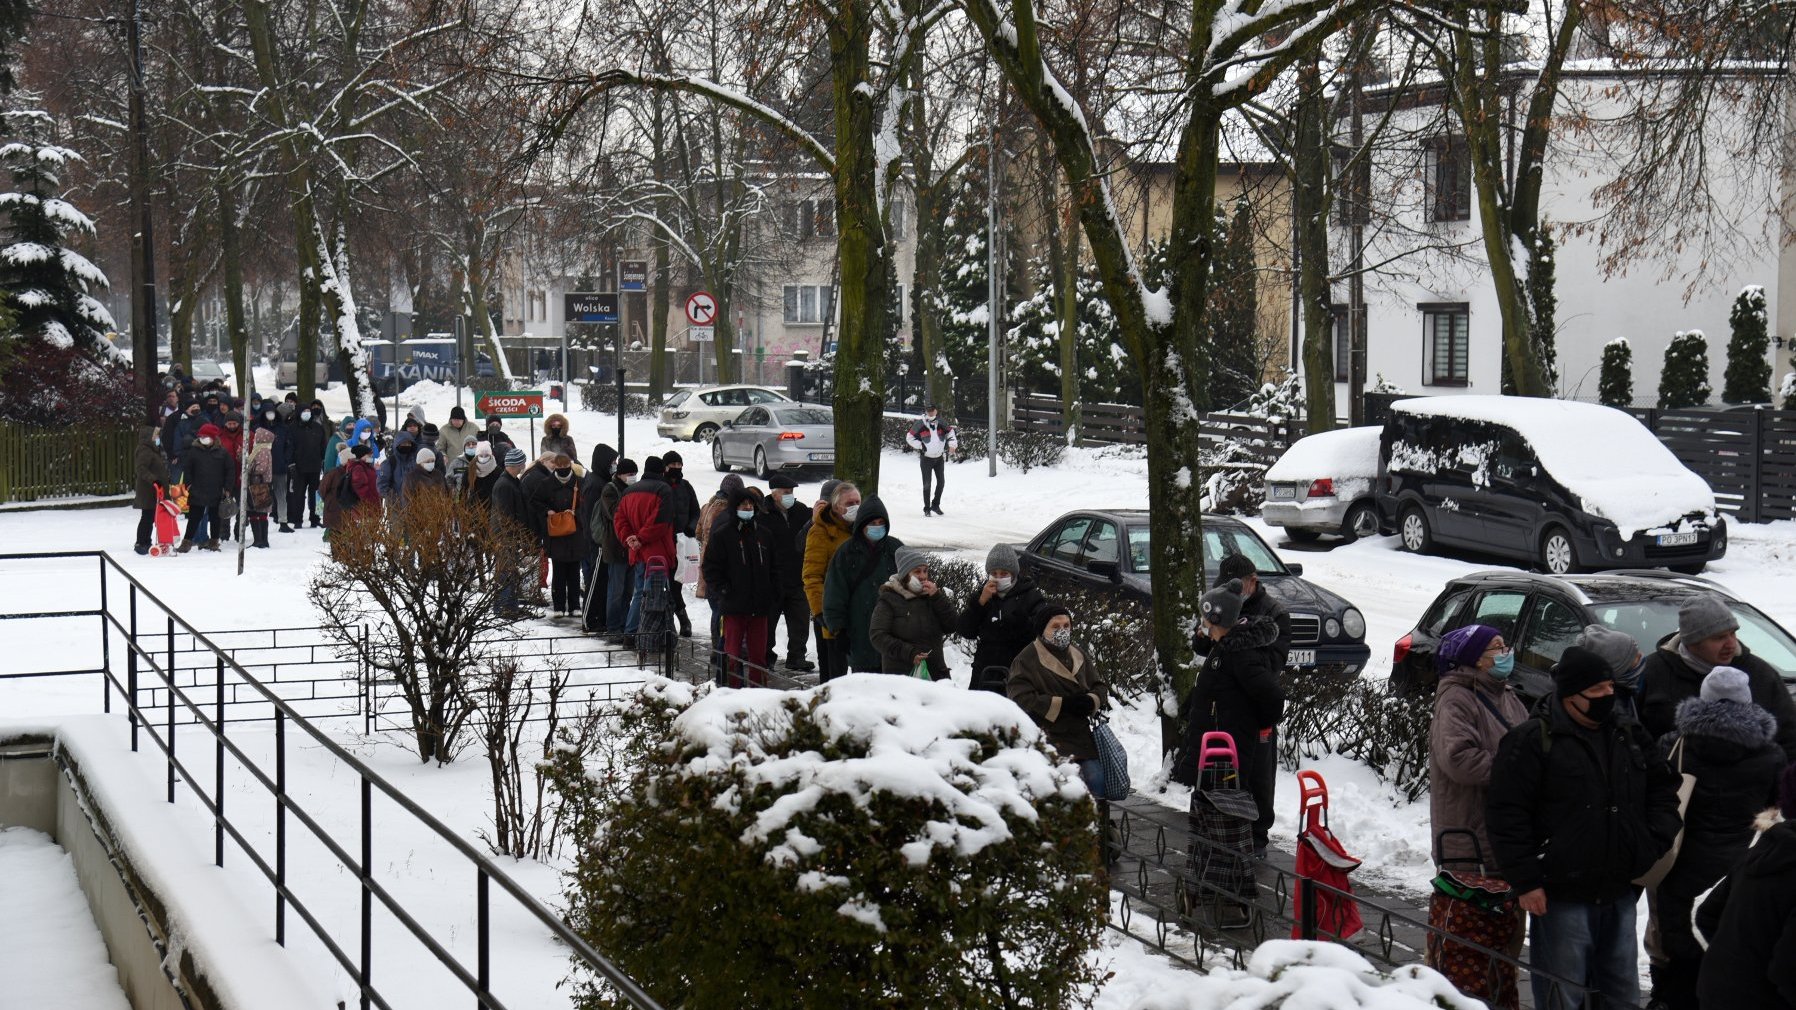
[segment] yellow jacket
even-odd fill
[[[839,520],[827,504],[820,502],[821,508],[813,513],[815,517],[807,535],[803,555],[803,583],[805,595],[813,617],[822,616],[824,604],[824,581],[829,564],[840,546],[852,536],[852,526]]]

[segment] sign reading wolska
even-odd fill
[[[542,416],[544,412],[544,393],[540,391],[476,391],[474,395],[476,419],[484,419],[489,417],[510,418],[533,418]]]

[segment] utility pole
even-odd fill
[[[145,422],[154,425],[161,397],[156,380],[158,346],[152,210],[150,204],[145,92],[138,0],[132,0],[128,29],[132,65],[129,98],[129,128],[131,146],[129,200],[132,213],[139,225],[132,246],[131,266],[133,277],[132,313],[133,353],[136,383]]]
[[[1365,425],[1365,394],[1367,354],[1366,312],[1364,296],[1364,270],[1365,226],[1370,213],[1370,158],[1362,149],[1365,143],[1364,120],[1364,76],[1366,17],[1354,21],[1349,46],[1350,162],[1353,166],[1348,187],[1354,201],[1351,223],[1351,258],[1349,278],[1349,329],[1350,335],[1349,402],[1350,426]],[[1362,177],[1368,184],[1363,189],[1357,184]]]
[[[1000,276],[998,185],[999,159],[998,152],[999,130],[997,106],[995,104],[988,148],[988,414],[987,441],[988,476],[997,476],[997,448],[999,417],[999,378],[1001,355],[1000,307],[1002,284]]]

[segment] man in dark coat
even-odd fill
[[[1680,827],[1676,776],[1658,755],[1653,739],[1635,722],[1614,717],[1613,673],[1600,655],[1571,645],[1553,671],[1555,690],[1528,720],[1511,729],[1500,742],[1487,795],[1487,830],[1501,876],[1515,889],[1520,907],[1530,915],[1531,964],[1548,974],[1532,977],[1536,1007],[1570,1007],[1583,996],[1559,993],[1548,975],[1567,980],[1623,1007],[1639,1004],[1638,949],[1635,911],[1640,891],[1635,883],[1671,845]]]
[[[224,524],[219,512],[219,504],[229,489],[235,488],[236,463],[220,443],[221,432],[217,426],[207,423],[199,427],[194,441],[183,454],[182,466],[189,493],[188,525],[177,551],[184,554],[195,546],[196,538],[201,549],[217,551]]]
[[[181,456],[197,432],[202,416],[199,403],[189,401],[181,409],[163,421],[160,434],[161,446],[171,470],[171,477],[174,482],[181,482],[180,462]]]
[[[849,538],[839,546],[828,565],[824,580],[824,624],[831,636],[847,638],[848,667],[855,672],[882,672],[884,662],[870,637],[872,613],[877,602],[880,586],[896,572],[896,552],[905,544],[890,534],[889,512],[877,495],[862,499],[855,517]]]
[[[134,463],[134,506],[141,512],[134,547],[135,554],[144,555],[149,554],[150,540],[158,506],[156,488],[159,484],[165,491],[172,484],[167,462],[157,442],[160,437],[157,427],[147,426],[140,430]]]
[[[1242,614],[1246,617],[1268,616],[1273,619],[1278,629],[1278,637],[1268,648],[1276,670],[1286,670],[1291,644],[1291,622],[1289,611],[1281,601],[1267,593],[1259,579],[1255,564],[1243,554],[1236,553],[1224,556],[1219,564],[1219,583],[1240,580],[1244,596]],[[1201,656],[1205,648],[1201,642],[1193,643]]]
[[[767,686],[766,669],[760,668],[766,657],[769,615],[778,607],[788,552],[782,549],[771,527],[760,521],[756,498],[746,489],[739,489],[730,496],[728,519],[710,533],[702,563],[708,594],[721,616],[722,650],[730,658],[728,683],[732,686]]]
[[[321,401],[315,400],[297,411],[288,426],[289,459],[287,516],[291,526],[299,526],[302,515],[309,513],[309,525],[314,528],[321,527],[317,494],[323,470],[325,448],[331,438],[331,430]]]
[[[1271,618],[1277,629],[1277,637],[1263,648],[1276,676],[1287,670],[1291,641],[1291,622],[1288,610],[1283,603],[1270,595],[1260,581],[1254,563],[1243,554],[1235,553],[1224,556],[1219,563],[1219,581],[1225,583],[1238,580],[1242,587],[1243,600],[1241,614],[1244,619]],[[1273,823],[1276,788],[1278,729],[1275,724],[1261,728],[1261,732],[1252,743],[1236,742],[1240,750],[1255,749],[1256,755],[1251,764],[1252,773],[1245,783],[1260,807],[1259,817],[1254,826],[1255,847],[1260,851],[1266,848]],[[1193,639],[1193,649],[1199,657],[1208,656],[1211,640],[1200,634]]]
[[[776,649],[773,642],[782,615],[785,623],[786,639],[785,669],[797,672],[811,671],[816,668],[807,658],[810,633],[810,611],[803,584],[803,530],[810,522],[811,508],[796,497],[796,481],[782,474],[776,474],[770,480],[763,519],[774,528],[777,546],[782,552],[781,582],[777,588],[779,600],[769,627],[768,666],[772,666]]]
[[[579,484],[574,475],[574,461],[565,454],[557,453],[545,464],[538,466],[547,476],[526,487],[525,492],[533,527],[539,531],[539,542],[552,567],[551,602],[557,615],[572,616],[580,612],[584,600],[581,571],[590,538],[585,529],[586,516],[579,495]],[[558,535],[551,531],[550,524],[556,513],[572,513],[574,523],[570,532]]]
[[[526,466],[526,455],[514,446],[506,450],[503,472],[493,487],[489,503],[489,521],[494,531],[508,531],[517,536],[534,539],[534,532],[529,523],[526,499],[519,479]],[[498,576],[504,580],[497,595],[495,610],[502,618],[513,619],[532,616],[518,605],[522,572],[501,572]]]
[[[582,564],[582,583],[587,587],[584,608],[583,630],[590,632],[603,632],[607,594],[607,570],[600,560],[600,536],[590,521],[604,489],[611,479],[618,455],[615,449],[601,443],[594,446],[586,472],[580,479],[580,497],[582,517],[586,534],[583,540],[586,552]]]
[[[1760,823],[1764,833],[1702,905],[1696,915],[1696,925],[1708,942],[1696,986],[1702,1008],[1769,1010],[1796,1010],[1796,765],[1792,765],[1781,774],[1778,805],[1784,819],[1773,824]]]
[[[1645,660],[1640,678],[1639,718],[1646,730],[1656,738],[1674,729],[1676,707],[1681,701],[1699,694],[1703,678],[1717,665],[1733,666],[1748,674],[1753,701],[1771,713],[1777,723],[1777,741],[1788,761],[1796,761],[1796,702],[1785,688],[1778,672],[1763,660],[1747,651],[1737,637],[1738,621],[1725,600],[1717,594],[1705,594],[1689,600],[1679,608],[1679,632],[1661,643]]]
[[[670,450],[661,457],[671,505],[674,532],[696,538],[700,504],[698,495],[691,483],[684,478],[683,459],[677,451]],[[691,626],[683,592],[674,592],[670,597],[682,637],[691,637]]]
[[[624,632],[627,637],[636,635],[640,628],[643,583],[648,560],[659,558],[672,573],[675,566],[676,552],[669,485],[663,480],[664,464],[661,457],[649,456],[642,476],[622,494],[614,514],[614,533],[627,549],[632,572],[632,596],[626,616]]]
[[[589,522],[590,534],[599,546],[599,568],[605,572],[604,632],[612,644],[622,644],[624,624],[628,616],[632,579],[628,548],[618,537],[615,526],[616,512],[623,495],[637,479],[638,467],[633,460],[622,458],[615,463],[613,475],[600,489]]]
[[[988,580],[969,595],[957,618],[957,633],[962,637],[976,642],[970,687],[1005,694],[1011,666],[1017,655],[1037,637],[1035,611],[1046,601],[1036,584],[1020,574],[1018,553],[1012,545],[998,544],[989,550],[985,565]]]

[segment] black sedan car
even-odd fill
[[[1205,514],[1202,519],[1207,584],[1214,584],[1222,557],[1239,553],[1251,560],[1266,591],[1289,608],[1292,627],[1291,667],[1308,671],[1352,676],[1365,668],[1371,652],[1364,642],[1365,624],[1362,614],[1341,596],[1301,578],[1302,565],[1284,563],[1248,526],[1234,517]],[[1149,516],[1145,510],[1077,511],[1058,518],[1019,551],[1022,568],[1049,597],[1076,591],[1087,594],[1123,594],[1151,604]]]
[[[1645,655],[1677,631],[1678,608],[1692,597],[1713,592],[1724,598],[1740,624],[1738,636],[1743,646],[1778,670],[1788,686],[1796,687],[1796,639],[1769,617],[1711,580],[1654,570],[1625,570],[1573,576],[1554,576],[1505,570],[1475,572],[1450,581],[1428,609],[1418,626],[1395,644],[1391,685],[1397,693],[1432,692],[1437,676],[1434,653],[1441,638],[1455,628],[1476,623],[1496,628],[1516,653],[1516,687],[1523,696],[1534,699],[1552,691],[1550,670],[1587,624],[1598,624],[1629,634]]]

